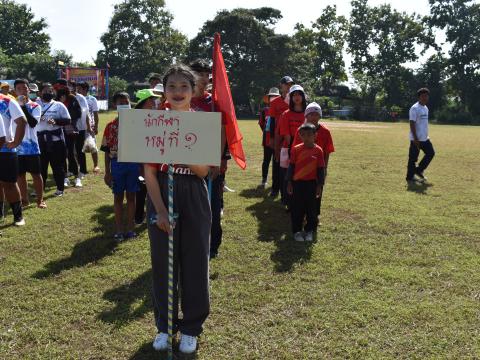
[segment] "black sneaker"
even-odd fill
[[[423,182],[427,181],[427,179],[423,174],[423,173],[417,170],[414,175],[418,177],[418,181]]]

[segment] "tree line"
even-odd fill
[[[415,98],[415,90],[426,85],[431,91],[430,111],[438,122],[461,123],[480,123],[480,48],[480,4],[467,0],[429,0],[430,12],[428,16],[398,11],[387,4],[372,6],[365,0],[352,0],[349,17],[339,15],[335,6],[328,6],[319,11],[317,20],[310,24],[297,24],[291,35],[277,34],[274,27],[283,16],[279,10],[268,7],[253,9],[240,8],[220,11],[204,23],[197,35],[191,40],[172,27],[173,15],[166,9],[164,0],[125,0],[115,6],[106,32],[101,37],[102,47],[94,61],[97,66],[109,66],[113,87],[135,82],[143,82],[150,72],[161,72],[174,61],[189,61],[198,57],[211,58],[214,32],[220,32],[225,61],[231,83],[234,100],[240,115],[255,114],[262,96],[269,88],[276,85],[281,77],[288,74],[304,86],[311,99],[320,103],[328,113],[335,109],[350,107],[353,118],[383,120],[400,116],[404,117]],[[0,14],[4,27],[0,37],[0,76],[13,78],[23,75],[33,80],[52,80],[55,76],[55,68],[58,61],[74,65],[72,57],[63,51],[51,51],[45,18],[36,20],[30,8],[10,0],[0,0]],[[446,46],[436,43],[435,34],[439,30],[445,34]],[[418,63],[427,50],[432,55],[415,68],[408,64]],[[349,72],[346,67],[345,58],[347,54],[351,61]]]

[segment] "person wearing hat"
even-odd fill
[[[269,112],[269,107],[270,101],[280,95],[279,89],[275,87],[272,87],[267,94],[263,97],[263,101],[266,105],[262,110],[260,114],[259,125],[262,131],[262,144],[264,152],[263,160],[262,165],[262,178],[261,187],[266,188],[267,184],[268,171],[273,154],[273,138],[271,135],[272,131],[271,130],[272,126],[271,119]],[[272,187],[272,188],[279,185],[272,183]],[[272,175],[272,182],[275,180]],[[272,174],[273,172],[273,165],[272,167]]]
[[[163,97],[160,91],[159,85],[164,86],[158,83],[154,89],[145,89],[137,91],[136,96],[138,100],[137,104],[135,105],[135,109],[160,109],[162,102]],[[145,218],[145,206],[147,193],[147,189],[144,181],[143,166],[140,166],[140,174],[138,178],[138,191],[136,192],[135,211],[135,224],[139,225],[143,223]]]
[[[34,83],[30,83],[29,86],[29,92],[28,96],[32,101],[37,102],[37,100],[40,100],[39,95],[39,90],[38,85]]]
[[[317,129],[315,140],[316,144],[321,147],[323,152],[325,165],[325,180],[327,176],[327,170],[329,161],[329,157],[335,150],[330,130],[323,124],[319,122],[322,116],[322,110],[319,104],[313,102],[306,106],[305,115],[305,123],[309,123],[314,125]],[[318,218],[320,215],[321,204],[323,193],[323,188],[320,195],[317,199],[317,223],[319,222]],[[300,137],[299,131],[296,132],[292,147],[293,147],[303,142]]]
[[[280,81],[280,91],[281,95],[271,100],[270,103],[269,113],[271,118],[271,138],[272,146],[274,149],[274,158],[272,178],[272,188],[270,196],[275,198],[282,189],[281,183],[282,185],[285,179],[280,177],[284,174],[280,170],[280,153],[281,149],[278,132],[279,130],[279,118],[284,111],[288,109],[288,94],[290,87],[294,85],[293,79],[289,76],[284,76]],[[282,193],[284,198],[286,195]]]
[[[306,96],[303,88],[299,85],[292,85],[289,90],[289,108],[283,112],[279,119],[278,130],[279,143],[281,148],[280,163],[280,180],[285,179],[285,177],[288,167],[288,160],[291,146],[296,132],[300,125],[303,124],[305,119],[304,114],[306,107]],[[287,182],[284,180],[281,184],[282,202],[286,207],[287,212],[289,209],[289,197],[286,191]]]
[[[313,124],[305,123],[299,127],[299,132],[302,142],[291,149],[291,153],[290,162],[287,174],[287,192],[292,196],[291,205],[291,212],[292,230],[295,241],[312,241],[315,229],[317,225],[316,200],[321,194],[325,177],[324,172],[325,163],[322,149],[315,142],[315,134],[317,129]],[[307,223],[303,226],[305,218]]]
[[[10,86],[7,82],[4,82],[0,83],[0,92],[4,95],[10,98],[11,99],[15,100],[15,97],[11,94],[10,93]]]
[[[150,87],[150,89],[153,89],[158,85],[162,83],[162,77],[160,74],[156,73],[151,73],[149,76],[148,80]]]

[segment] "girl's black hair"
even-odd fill
[[[166,72],[163,78],[163,85],[166,92],[168,78],[172,75],[178,74],[184,76],[191,85],[193,91],[194,87],[195,89],[196,78],[195,74],[191,68],[185,65],[181,64],[177,64],[170,67]]]
[[[307,103],[305,93],[301,91],[297,90],[290,94],[289,101],[289,108],[291,111],[295,111],[294,108],[295,105],[293,101],[293,95],[297,92],[299,92],[301,94],[302,98],[302,112],[304,112],[307,106]]]
[[[113,104],[116,104],[118,100],[124,98],[130,101],[130,97],[128,93],[124,91],[117,91],[113,96],[112,100]]]
[[[66,96],[68,99],[68,97],[71,93],[69,89],[66,87],[62,87],[56,91],[56,100],[58,101],[60,100],[62,96]]]
[[[52,87],[52,84],[47,82],[43,82],[45,83],[41,83],[41,86],[40,84],[39,88],[40,93],[44,88],[48,87]]]

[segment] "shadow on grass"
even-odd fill
[[[303,263],[310,260],[312,253],[312,243],[302,243],[296,242],[292,239],[290,215],[286,213],[280,202],[269,197],[267,192],[262,188],[244,189],[239,196],[250,199],[258,199],[258,201],[246,208],[257,220],[258,228],[258,237],[259,241],[270,242],[274,242],[276,247],[275,251],[271,254],[271,259],[274,264],[275,271],[280,272],[287,272],[291,270],[296,263]]]
[[[98,207],[91,217],[91,221],[99,225],[93,229],[99,234],[92,237],[75,245],[70,256],[62,259],[52,261],[45,265],[44,269],[40,270],[31,276],[35,278],[41,279],[56,275],[63,271],[77,267],[81,267],[91,263],[94,263],[113,253],[117,244],[112,238],[111,231],[113,224],[113,206],[107,205]]]
[[[433,186],[433,184],[427,183],[408,182],[407,187],[407,191],[414,192],[423,195],[427,195],[427,192],[428,188]]]
[[[104,311],[97,317],[104,322],[113,324],[117,327],[121,327],[138,318],[142,317],[153,308],[151,297],[152,274],[151,270],[145,272],[131,282],[109,290],[104,293],[103,299],[115,303],[115,307],[112,309]],[[137,301],[141,301],[140,305],[133,308],[132,307]]]
[[[137,351],[137,352],[130,357],[129,360],[152,360],[163,359],[167,360],[168,356],[167,352],[159,352],[154,350],[151,342],[147,342],[142,345]],[[191,354],[183,354],[178,351],[178,345],[174,344],[173,359],[178,360],[193,360],[198,359],[197,353]]]

